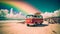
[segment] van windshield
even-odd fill
[[[27,15],[26,18],[43,18],[43,16],[39,15],[40,16],[32,15]]]
[[[42,18],[44,17],[40,15],[38,16],[33,16],[36,18]]]
[[[27,15],[26,18],[32,18],[34,16],[32,15]]]

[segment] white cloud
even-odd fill
[[[53,16],[53,13],[50,13],[46,12],[42,14],[43,18],[48,18]]]
[[[13,14],[13,8],[10,9],[10,14],[8,13],[9,11],[7,9],[2,9],[0,10],[0,16],[2,16],[3,15],[3,18],[5,16],[6,18],[11,18],[11,19],[21,19],[21,18],[25,18],[25,16],[23,16],[21,12],[17,14]],[[4,14],[1,13],[3,12]],[[5,14],[5,15],[4,15]]]
[[[5,17],[6,17],[7,13],[8,15],[8,10],[6,9],[1,9],[0,12],[0,16]]]
[[[25,18],[26,17],[20,14],[14,14],[16,15],[12,14],[8,14],[7,17],[8,18],[19,19]]]
[[[60,10],[55,10],[57,11],[53,11],[55,12],[53,13],[46,12],[41,14],[43,17],[44,18],[55,17],[56,17],[60,16]]]
[[[7,14],[7,18],[19,19],[25,18],[25,16],[21,15],[22,13],[21,12],[17,14],[13,14],[13,8],[10,9],[10,14]]]
[[[56,10],[55,12],[54,10],[54,16],[60,16],[60,10]]]

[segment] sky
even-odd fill
[[[21,1],[26,2],[38,10],[44,13],[45,12],[54,12],[56,10],[60,9],[60,3],[59,5],[60,1],[60,0],[23,0]],[[2,4],[0,4],[0,10],[1,8],[5,8],[7,7]],[[17,0],[15,1],[19,1],[21,0]],[[19,11],[17,10],[13,9],[16,11]],[[15,0],[13,0],[13,1],[14,1]],[[8,7],[9,7],[9,6],[8,5]]]
[[[60,4],[59,3],[60,3],[60,0],[21,0],[21,1],[28,3],[29,5],[33,6],[35,8],[41,12],[45,13],[45,12],[49,12],[50,13],[52,12],[54,13],[54,11],[59,10],[60,9]],[[10,5],[4,4],[4,3],[0,3],[0,9],[8,9],[9,10],[11,9],[11,7],[13,7],[14,8],[14,10],[16,13],[19,12],[19,10],[12,6],[9,6]],[[16,1],[20,1],[20,0],[16,0]],[[7,1],[7,0],[6,0]],[[13,1],[14,1],[14,0]],[[17,5],[17,4],[16,4]],[[25,8],[26,8],[26,7]],[[26,10],[27,10],[27,9]]]
[[[37,9],[43,12],[47,11],[50,12],[54,12],[56,10],[60,9],[60,1],[58,0],[26,0],[26,2],[30,4],[36,8]]]

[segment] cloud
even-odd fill
[[[20,14],[9,14],[8,13],[7,18],[18,19],[24,19],[26,17]]]
[[[60,10],[56,10],[55,12],[54,10],[54,16],[60,16]]]
[[[60,10],[55,10],[57,11],[53,11],[55,12],[53,13],[46,12],[41,14],[43,17],[44,18],[55,17],[56,17],[60,16]]]
[[[6,9],[1,9],[0,12],[0,17],[6,17],[6,16],[8,12],[8,10]]]
[[[46,12],[40,15],[44,16],[42,17],[44,18],[48,18],[53,16],[53,13],[50,13]]]
[[[9,11],[6,9],[1,9],[0,12],[0,17],[4,17],[10,19],[8,18],[15,19],[24,19],[25,18],[24,14],[23,16],[21,12],[16,14],[13,13],[13,9],[11,7],[10,12],[10,13],[8,13]]]

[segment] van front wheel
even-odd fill
[[[30,26],[28,23],[27,26]]]

